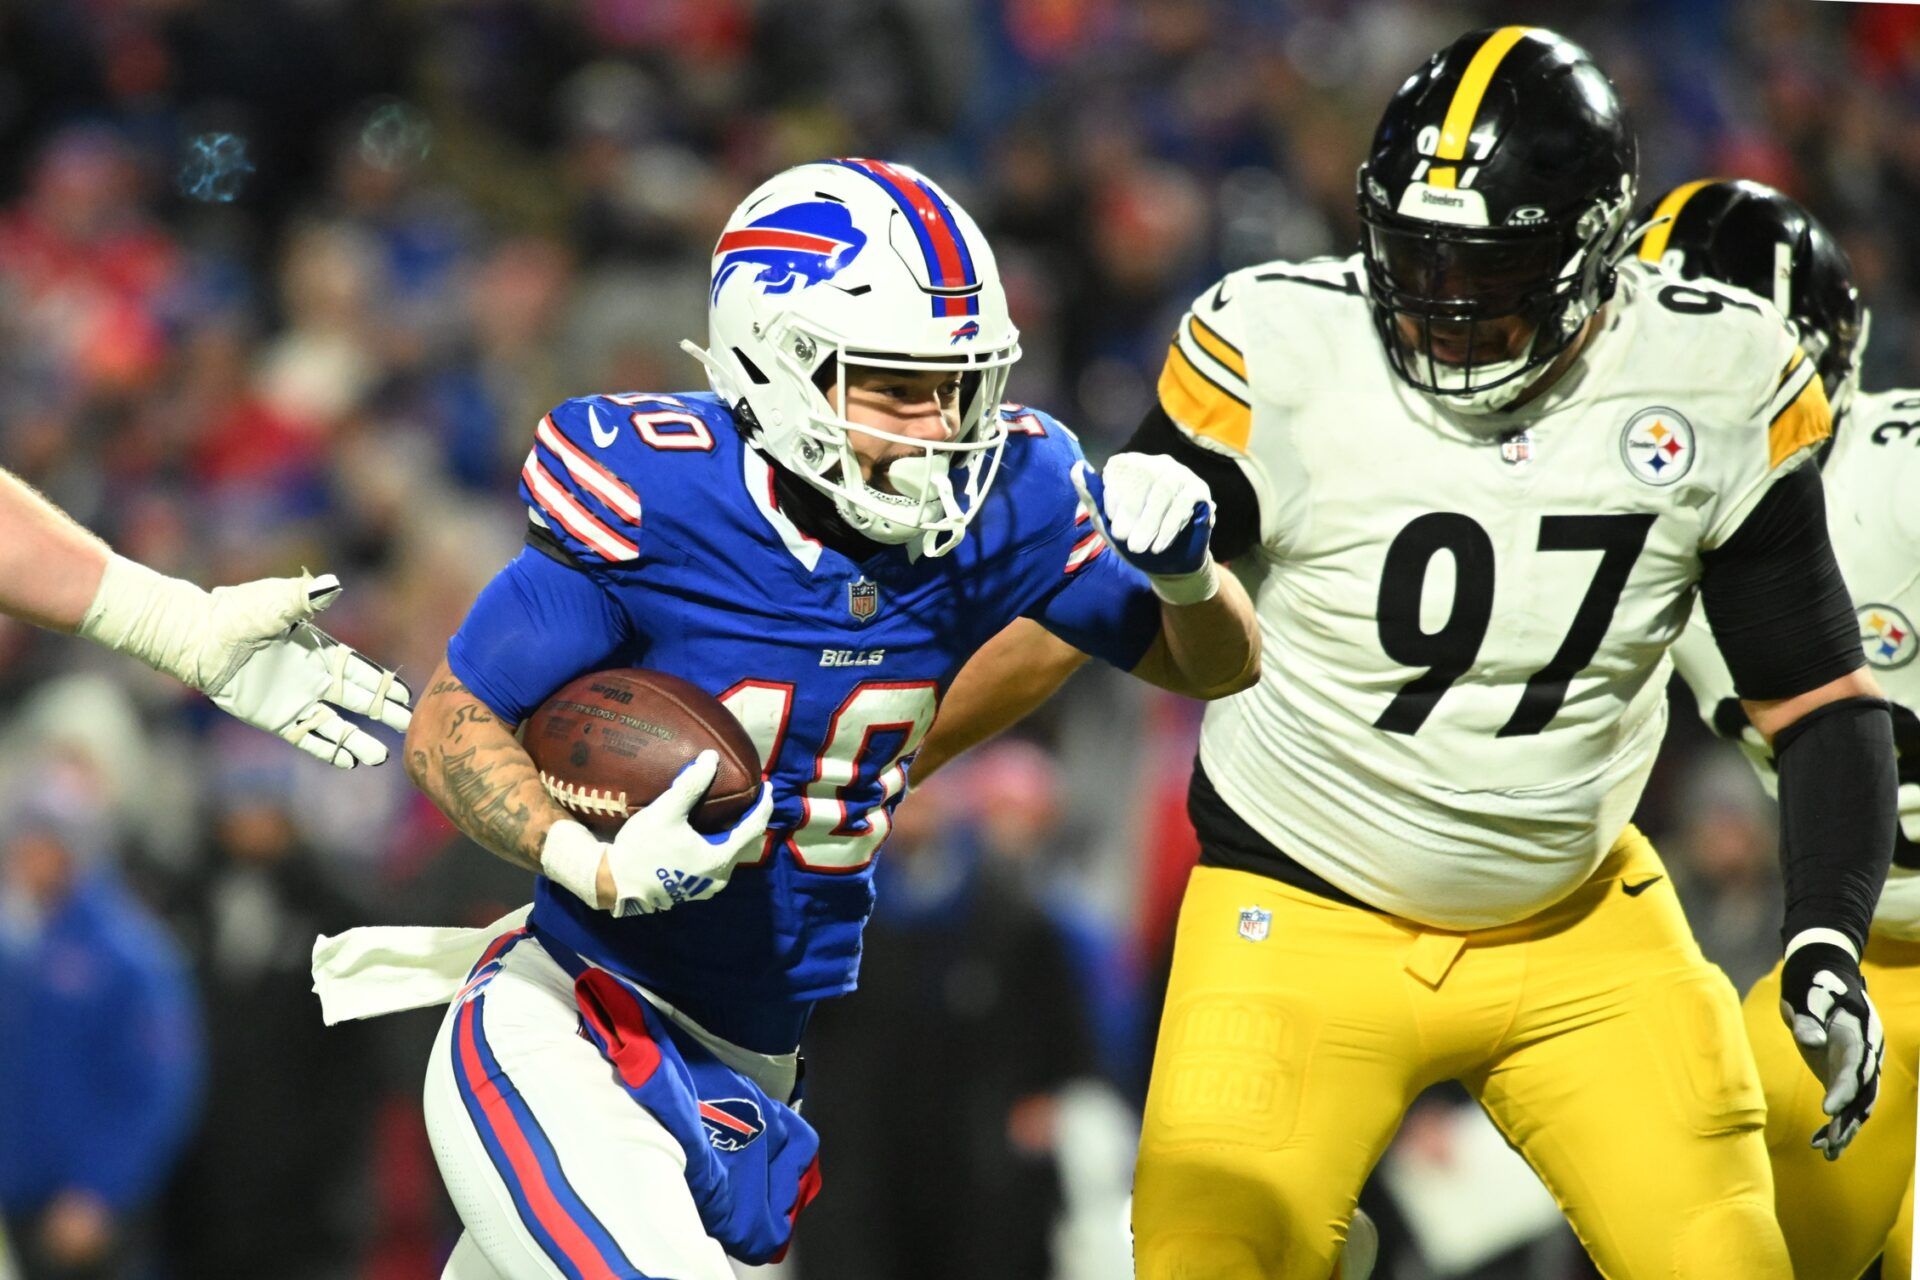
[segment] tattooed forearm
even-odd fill
[[[539,871],[542,845],[553,822],[566,816],[544,791],[533,764],[507,727],[446,671],[444,663],[417,706],[407,741],[408,774],[462,832],[502,857],[529,870]]]
[[[497,720],[479,701],[470,699],[464,703],[454,703],[452,719],[448,726],[448,737],[455,739],[461,738],[463,730],[473,726],[497,724]]]
[[[542,792],[537,779],[525,765],[524,753],[509,741],[505,749],[473,747],[441,755],[439,786],[432,793],[444,812],[465,832],[488,847],[533,870],[539,870],[540,843],[550,822],[539,827],[540,840],[528,840],[534,817],[534,804],[525,791]],[[523,778],[515,778],[517,771],[529,774]],[[508,753],[521,755],[518,763]]]

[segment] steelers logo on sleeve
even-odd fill
[[[1621,438],[1621,455],[1628,469],[1639,480],[1657,488],[1675,483],[1691,469],[1696,452],[1694,431],[1686,419],[1670,408],[1656,407],[1640,411],[1628,421]]]
[[[1904,667],[1920,652],[1920,640],[1911,621],[1899,610],[1886,604],[1868,603],[1860,605],[1857,611],[1860,637],[1869,666],[1883,670]]]

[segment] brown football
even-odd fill
[[[715,698],[683,679],[655,671],[622,668],[583,675],[554,692],[524,723],[523,742],[550,797],[599,833],[610,836],[629,815],[660,795],[682,768],[701,751],[712,747],[720,756],[714,783],[689,817],[694,828],[710,835],[733,826],[754,804],[762,781],[758,751],[742,726]]]

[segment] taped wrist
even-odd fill
[[[1819,706],[1776,735],[1773,746],[1778,771],[1782,867],[1787,898],[1783,942],[1811,929],[1836,929],[1861,950],[1890,865],[1897,820],[1897,780],[1891,713],[1885,700],[1855,696]]]
[[[1215,563],[1210,554],[1200,568],[1185,574],[1149,574],[1149,583],[1158,598],[1168,604],[1176,606],[1190,605],[1206,601],[1216,595],[1219,589],[1218,574]]]
[[[543,843],[541,857],[542,873],[589,905],[599,910],[598,875],[605,848],[594,833],[577,821],[562,819],[552,824]]]
[[[194,584],[159,573],[149,567],[116,554],[108,559],[95,597],[76,633],[133,657],[196,688],[202,688],[197,662],[211,607],[211,595]]]

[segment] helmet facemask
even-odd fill
[[[937,558],[956,547],[997,475],[1008,433],[998,411],[1013,360],[993,366],[920,359],[902,354],[852,350],[836,344],[819,367],[835,394],[830,398],[813,378],[814,393],[799,431],[804,478],[830,496],[847,524],[873,541],[894,545],[917,544],[919,553]],[[876,369],[921,374],[936,370],[956,372],[960,383],[948,439],[930,439],[898,433],[853,420],[847,410],[851,371]],[[903,446],[912,451],[890,461],[870,479],[866,478],[856,443],[863,438],[886,447]]]
[[[1859,308],[1857,325],[1840,319],[1831,330],[1798,318],[1792,321],[1802,349],[1819,371],[1829,403],[1832,420],[1836,425],[1850,408],[1859,388],[1861,365],[1870,335],[1872,310],[1863,306]]]
[[[1872,313],[1870,307],[1860,306],[1858,327],[1830,334],[1811,325],[1796,322],[1807,358],[1815,360],[1822,371],[1823,387],[1829,402],[1832,433],[1816,454],[1819,465],[1824,466],[1830,457],[1843,424],[1859,392],[1862,363],[1871,333]]]
[[[1380,212],[1361,199],[1369,290],[1376,326],[1394,370],[1410,385],[1459,413],[1477,415],[1505,410],[1524,395],[1571,344],[1611,290],[1615,255],[1610,250],[1625,219],[1625,197],[1611,204],[1591,206],[1566,236],[1552,228],[1487,228],[1435,223]]]
[[[828,496],[847,525],[866,538],[887,545],[915,545],[917,554],[938,558],[957,546],[997,476],[1007,433],[998,411],[1011,369],[1021,353],[1019,347],[939,357],[858,349],[787,311],[769,321],[762,334],[775,367],[763,375],[780,385],[786,399],[800,404],[791,432],[775,461]],[[951,433],[946,439],[925,439],[858,422],[833,406],[848,404],[849,370],[894,369],[909,374],[949,370],[961,379]],[[887,446],[904,446],[912,451],[885,464],[884,475],[867,480],[855,442],[862,438]],[[683,346],[724,379],[710,355],[685,342]],[[751,414],[754,394],[740,397]]]

